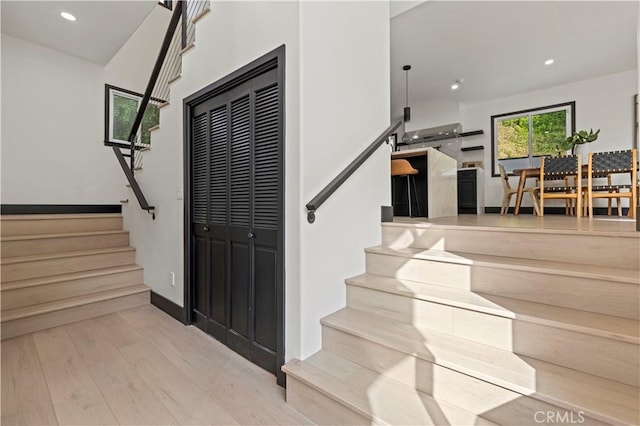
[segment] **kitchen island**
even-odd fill
[[[432,147],[396,151],[391,153],[391,159],[407,159],[419,172],[415,177],[417,194],[414,194],[413,182],[411,189],[412,201],[416,208],[414,216],[419,216],[433,218],[453,216],[457,216],[458,211],[457,200],[457,161]],[[403,204],[408,206],[407,197],[407,179],[400,177],[392,178],[394,215],[399,216],[408,215],[408,208],[403,208]]]

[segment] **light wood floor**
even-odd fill
[[[462,215],[432,219],[422,218],[394,217],[394,222],[401,223],[431,223],[439,225],[518,228],[526,228],[540,230],[559,230],[613,233],[635,233],[635,220],[627,217],[607,216],[598,216],[591,219],[583,217],[579,218],[561,215],[548,215],[540,217],[529,214],[512,215],[485,214],[483,215]]]
[[[78,424],[86,425],[99,424],[310,424],[309,420],[285,403],[285,390],[276,385],[275,377],[236,354],[195,327],[186,327],[151,305],[2,341],[2,425],[27,424],[33,425]]]

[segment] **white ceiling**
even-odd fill
[[[30,42],[50,48],[99,65],[106,65],[128,39],[154,7],[159,7],[156,0],[128,1],[11,1],[1,0],[0,4],[2,33]],[[59,15],[64,10],[76,16],[77,21],[71,22],[65,20]]]
[[[405,102],[405,76],[402,66],[408,64],[413,65],[409,75],[409,103],[421,99],[447,99],[459,102],[493,99],[574,82],[637,68],[637,42],[638,2],[594,1],[493,1],[435,1],[431,0],[391,19],[391,57],[392,111],[400,115]],[[458,91],[450,90],[451,83],[460,78],[465,80]],[[544,60],[554,58],[556,63],[545,67]]]

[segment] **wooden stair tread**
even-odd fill
[[[196,23],[206,15],[209,13],[211,8],[210,5],[206,7],[195,16],[194,16],[191,21],[194,25]]]
[[[503,350],[449,335],[428,330],[419,331],[411,325],[349,308],[345,308],[322,319],[323,326],[327,326],[395,350],[497,385],[524,395],[534,395],[538,399],[568,408],[579,408],[599,418],[614,419],[620,423],[637,424],[639,415],[636,404],[640,396],[638,388],[564,367],[537,360],[532,361],[528,358]]]
[[[76,214],[40,214],[18,215],[0,215],[0,221],[27,220],[45,220],[68,219],[84,219],[107,218],[118,218],[122,217],[122,213],[80,213]]]
[[[123,234],[128,234],[128,231],[122,230],[109,230],[107,231],[101,231],[81,232],[69,233],[47,234],[34,234],[28,235],[6,236],[0,237],[0,242],[46,239],[61,238],[83,237],[88,236],[114,235]]]
[[[17,289],[45,285],[61,282],[71,281],[112,274],[134,271],[144,269],[135,263],[130,265],[117,266],[78,272],[28,279],[4,283],[1,284],[0,290],[3,291],[15,290]]]
[[[80,296],[51,302],[8,310],[2,312],[1,322],[12,321],[33,316],[75,307],[89,304],[101,301],[149,291],[151,289],[144,284],[140,283],[135,285],[101,292],[97,292],[89,295]]]
[[[376,424],[434,425],[441,424],[443,414],[453,424],[461,424],[492,425],[496,424],[483,419],[479,419],[472,413],[448,403],[434,400],[431,396],[330,353],[321,351],[304,361],[294,360],[283,366],[283,371],[317,391],[352,410]],[[341,377],[335,374],[336,366],[338,371],[349,373]],[[375,393],[370,390],[375,385]]]
[[[3,258],[0,260],[0,264],[4,265],[27,262],[32,262],[53,259],[68,258],[84,256],[105,254],[122,252],[135,251],[134,247],[129,246],[125,247],[117,247],[101,249],[74,251],[40,255],[15,257],[7,258]]]
[[[566,221],[561,221],[562,227],[553,227],[549,218],[545,216],[545,221],[537,226],[530,226],[522,225],[523,222],[514,221],[514,225],[511,226],[503,224],[501,226],[461,224],[453,223],[445,223],[447,218],[443,218],[435,219],[441,223],[421,221],[409,222],[397,221],[399,222],[387,222],[381,223],[382,227],[392,227],[426,229],[451,229],[479,231],[477,230],[511,233],[526,233],[562,235],[581,235],[593,237],[602,236],[608,236],[626,238],[632,238],[640,241],[640,235],[634,231],[591,229],[590,223],[582,224],[576,221],[576,228],[572,229],[566,229]],[[556,220],[552,216],[551,220]]]
[[[348,284],[376,290],[440,304],[543,325],[604,337],[636,344],[640,344],[640,322],[636,320],[556,306],[515,299],[477,293],[402,279],[392,278],[369,274],[364,274],[345,280]]]
[[[386,246],[376,246],[364,249],[366,253],[385,255],[465,265],[481,266],[541,273],[545,273],[614,281],[640,285],[640,270],[636,269],[608,268],[608,267],[560,262],[544,261],[538,260],[455,252],[429,249],[409,248],[394,249]]]

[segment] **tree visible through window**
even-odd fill
[[[557,154],[559,150],[558,145],[569,135],[573,132],[573,102],[571,103],[499,115],[492,117],[493,129],[493,164],[494,176],[499,162],[509,171],[517,168],[538,167],[540,163],[540,157]]]
[[[111,141],[127,143],[142,97],[129,92],[120,91],[116,88],[110,87],[109,96],[110,111],[109,124],[109,140]],[[159,124],[159,109],[156,101],[151,101],[148,105],[143,115],[137,142],[144,144],[150,144],[151,140],[149,129]]]

